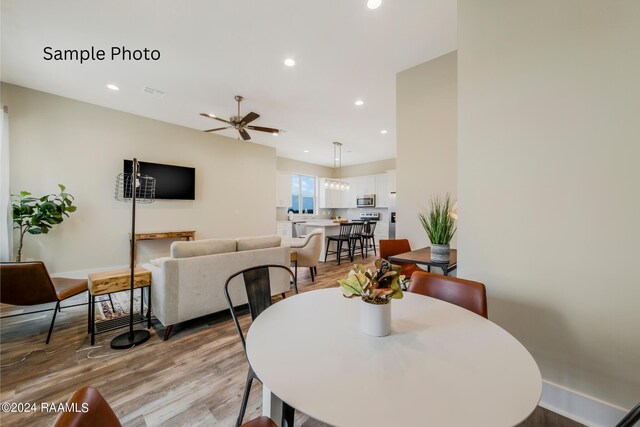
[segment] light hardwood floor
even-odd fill
[[[165,342],[161,339],[163,331],[157,322],[149,341],[131,350],[115,351],[109,348],[110,340],[123,330],[97,335],[95,346],[91,347],[87,333],[86,306],[65,309],[59,313],[50,345],[44,344],[52,312],[5,319],[0,323],[0,400],[12,402],[66,402],[73,390],[90,383],[101,391],[125,426],[232,426],[237,416],[247,370],[247,362],[230,318],[225,315],[214,315],[177,326],[171,339]],[[330,262],[319,266],[316,282],[312,284],[307,269],[300,269],[299,288],[301,292],[322,288],[337,286],[336,280],[345,276],[350,264]],[[0,424],[4,426],[51,426],[57,417],[56,413],[0,413]],[[581,425],[546,410],[538,408],[521,426],[550,426],[573,427]],[[259,416],[261,411],[261,385],[254,381],[245,420]],[[296,412],[296,425],[312,427],[325,425]],[[19,311],[16,307],[1,306],[2,317]],[[68,301],[65,305],[86,301],[86,295]],[[251,319],[246,314],[242,319],[243,328],[248,328]],[[371,257],[365,263],[372,263],[375,258]]]

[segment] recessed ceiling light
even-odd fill
[[[302,152],[306,153],[309,153],[309,150],[305,150]]]
[[[295,64],[295,60],[291,58],[287,58],[286,60],[285,58],[284,64],[289,67],[293,67]]]
[[[339,161],[340,159],[341,158],[336,158],[333,160]]]
[[[118,91],[119,89],[119,87],[113,84],[109,84],[108,83],[107,88],[114,91]]]
[[[362,106],[364,103],[364,101],[362,100],[356,100],[355,103],[356,106]]]
[[[380,133],[382,134],[386,134],[389,132],[386,130],[381,130]]]
[[[381,6],[382,0],[368,0],[367,3],[367,7],[370,9],[376,9]]]

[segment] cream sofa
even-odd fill
[[[220,311],[228,308],[223,289],[226,280],[232,275],[244,269],[265,264],[290,266],[290,247],[281,245],[281,239],[278,235],[257,237],[230,239],[214,239],[172,243],[169,257],[153,261],[142,266],[152,271],[151,309],[158,320],[166,327],[164,340],[168,339],[175,324]],[[270,273],[272,295],[279,294],[290,290],[290,279],[286,270],[272,269]],[[235,305],[247,304],[247,298],[241,275],[232,281],[229,286],[230,296]]]

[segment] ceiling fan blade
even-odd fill
[[[228,126],[219,128],[205,130],[202,132],[212,132],[230,128],[233,126]]]
[[[266,127],[256,126],[247,126],[249,129],[258,131],[271,133],[273,134],[277,134],[281,131],[278,129]]]
[[[242,137],[245,141],[248,140],[252,139],[251,138],[249,134],[246,130],[242,129],[240,129],[239,132]]]
[[[254,112],[251,112],[242,118],[242,123],[246,124],[251,122],[255,120],[260,117],[260,115]]]
[[[210,114],[204,113],[200,113],[201,116],[213,119],[224,122],[225,123],[231,124],[232,123],[228,121],[220,118],[216,116]]]

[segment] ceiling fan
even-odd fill
[[[205,130],[203,132],[213,132],[226,129],[233,128],[237,130],[244,141],[252,139],[246,129],[269,133],[276,135],[283,131],[275,128],[248,125],[252,122],[260,117],[260,115],[254,112],[250,112],[244,117],[240,115],[240,104],[244,98],[238,95],[234,97],[238,104],[238,112],[236,116],[232,116],[229,120],[222,119],[212,114],[202,113],[199,115],[214,119],[228,124],[229,126]]]

